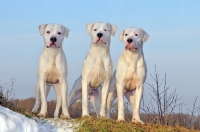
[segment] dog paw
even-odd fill
[[[38,114],[37,109],[34,107],[31,112],[35,114]]]
[[[61,113],[60,118],[68,120],[72,119],[68,114],[67,116],[63,114],[62,115]]]
[[[145,124],[142,120],[138,119],[140,120],[134,118],[133,117],[132,122],[137,123],[139,123],[143,125]]]
[[[105,111],[101,111],[100,113],[100,117],[106,117],[106,115]]]
[[[33,111],[31,112],[35,115],[38,115],[40,113]]]
[[[87,119],[91,118],[90,115],[82,115],[82,118]]]
[[[117,119],[117,122],[125,122],[125,120],[123,119]]]
[[[45,118],[47,116],[47,112],[43,114],[43,113],[36,114],[38,115],[36,116],[40,118],[41,117]]]
[[[37,115],[39,113],[36,111],[32,111],[33,114]]]
[[[54,118],[59,118],[58,114],[54,114]]]
[[[107,119],[106,116],[100,116],[100,119],[104,119],[103,120]]]
[[[32,112],[34,116],[39,117],[38,114],[40,113],[36,112],[37,113]]]

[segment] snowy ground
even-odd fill
[[[77,124],[72,121],[62,120],[63,119],[43,118],[35,118],[37,117],[32,118],[28,118],[21,114],[14,112],[7,108],[0,106],[0,132],[72,132],[78,129],[81,125],[80,123]]]

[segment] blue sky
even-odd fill
[[[154,83],[149,74],[154,72],[154,64],[156,64],[161,77],[164,77],[164,73],[167,73],[167,83],[170,87],[170,91],[177,87],[177,94],[184,97],[180,101],[185,103],[187,108],[191,107],[194,100],[200,93],[200,16],[200,0],[186,1],[188,0],[177,0],[159,1],[153,0],[149,1],[141,0],[143,1],[128,0],[124,1],[108,0],[95,1],[87,0],[81,1],[75,0],[71,1],[67,0],[57,1],[46,0],[38,1],[32,1],[22,0],[18,1],[9,0],[5,1],[1,1],[0,8],[0,56],[0,83],[8,82],[13,75],[17,79],[16,83],[17,95],[18,98],[25,98],[35,96],[35,87],[37,80],[37,71],[38,59],[43,47],[43,38],[39,35],[38,26],[45,23],[58,23],[62,24],[70,29],[69,38],[65,39],[63,44],[68,63],[68,73],[69,91],[70,91],[75,80],[79,77],[84,59],[89,49],[90,42],[90,38],[87,34],[86,29],[86,24],[98,21],[109,22],[118,26],[116,35],[111,39],[111,55],[114,67],[116,67],[117,61],[123,50],[123,44],[119,41],[118,37],[124,28],[129,27],[140,27],[150,34],[150,38],[144,45],[144,49],[145,59],[147,64],[148,74],[146,82]],[[146,100],[150,99],[148,86],[145,85],[144,95]],[[55,93],[52,89],[48,99],[55,99]]]

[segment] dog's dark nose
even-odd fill
[[[56,42],[57,38],[56,40],[56,37],[52,37],[50,38],[51,42],[54,42],[52,43]]]
[[[98,33],[97,35],[100,39],[103,35],[102,33]]]
[[[129,38],[128,40],[127,38],[127,42],[130,44],[132,41],[133,43],[133,40]]]

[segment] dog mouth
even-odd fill
[[[103,40],[99,39],[98,39],[95,44],[100,43],[106,44]]]
[[[137,48],[132,47],[134,46],[126,45],[125,48],[127,50],[137,51]]]
[[[47,48],[54,47],[59,48],[61,47],[57,47],[56,43],[52,43],[48,46],[46,46]]]

